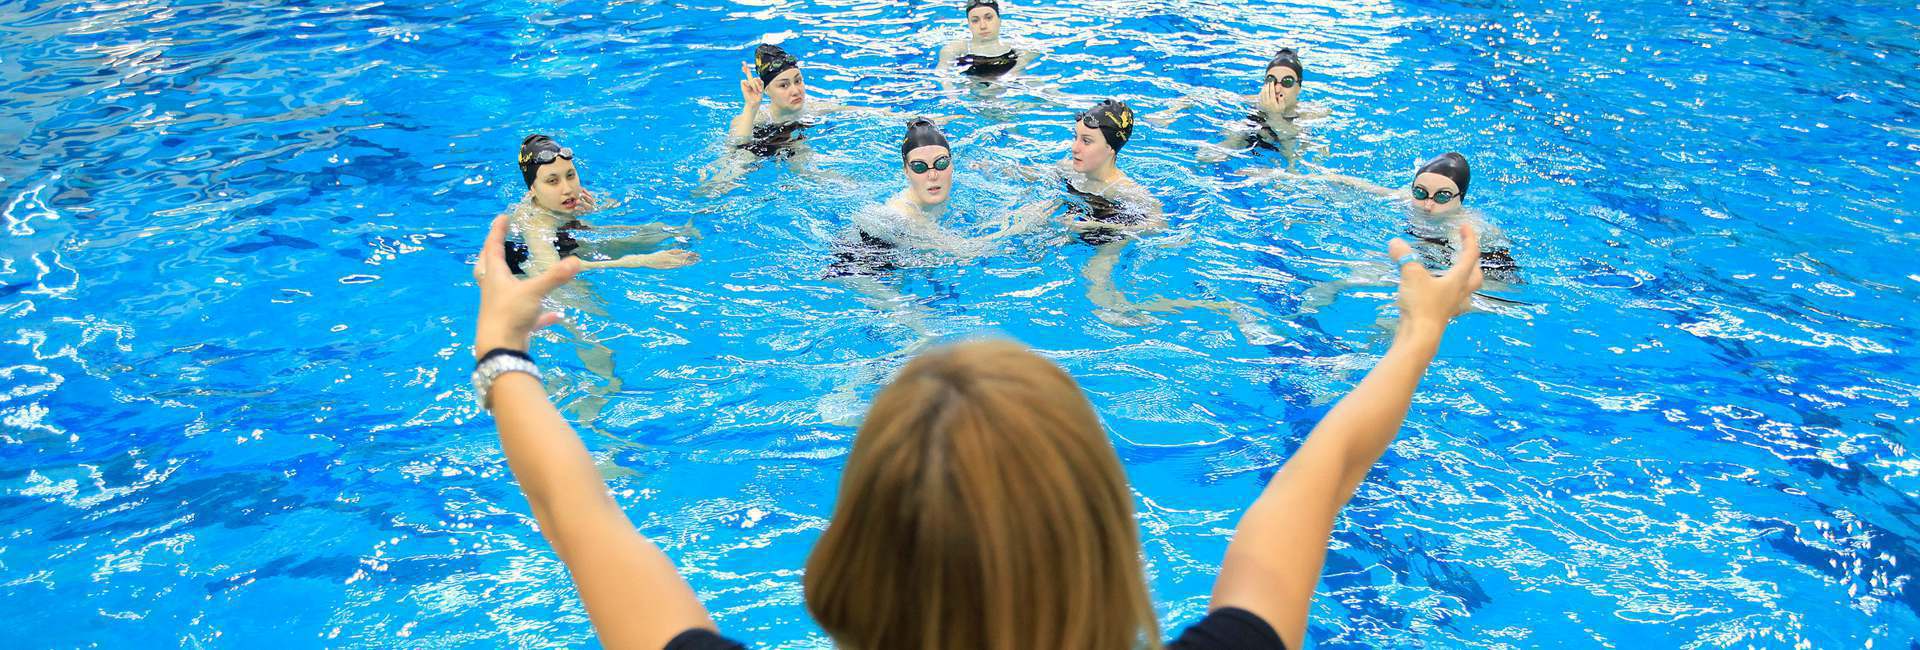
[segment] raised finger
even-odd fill
[[[482,279],[487,275],[502,276],[508,274],[504,248],[504,244],[508,228],[508,216],[500,215],[492,222],[489,233],[484,243],[476,273],[476,279]]]
[[[1415,281],[1419,278],[1431,277],[1430,273],[1423,264],[1419,255],[1413,250],[1411,246],[1401,239],[1395,239],[1390,242],[1388,251],[1390,259],[1395,264],[1403,282]]]
[[[1479,268],[1481,254],[1478,234],[1471,224],[1464,224],[1460,226],[1458,243],[1453,266],[1447,273],[1448,278],[1463,278],[1471,272]]]

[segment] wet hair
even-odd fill
[[[1079,116],[1079,121],[1090,128],[1096,128],[1101,131],[1108,145],[1117,152],[1129,141],[1133,128],[1133,111],[1122,101],[1107,99]]]
[[[832,518],[808,558],[803,575],[804,600],[810,614],[840,647],[865,649],[918,648],[925,650],[1023,650],[1033,648],[1159,648],[1156,617],[1146,590],[1132,495],[1115,449],[1080,387],[1064,370],[1015,342],[968,342],[934,349],[914,359],[875,397],[847,455]]]
[[[924,117],[917,117],[907,123],[905,133],[901,147],[902,161],[906,162],[909,152],[919,147],[932,146],[937,146],[951,149],[945,136],[934,122]]]
[[[542,134],[533,134],[525,137],[522,141],[518,158],[519,169],[527,186],[531,187],[540,167],[562,158],[572,160],[573,155],[571,150],[563,147],[549,136]],[[549,156],[542,157],[541,152],[552,152]]]
[[[996,16],[1002,15],[1001,9],[997,0],[967,0],[965,7],[964,13],[970,15],[972,10],[979,7],[987,7],[992,8]]]
[[[1421,166],[1416,173],[1416,177],[1421,174],[1430,173],[1438,174],[1446,177],[1456,184],[1462,197],[1466,195],[1471,176],[1469,165],[1467,159],[1459,153],[1449,152],[1440,155]]]
[[[1268,63],[1265,69],[1270,70],[1275,67],[1283,66],[1292,69],[1300,80],[1304,81],[1304,71],[1295,51],[1290,48],[1281,48]]]
[[[756,48],[754,60],[754,71],[764,84],[770,84],[772,80],[787,70],[797,68],[799,63],[795,57],[776,45],[768,44],[761,44]]]

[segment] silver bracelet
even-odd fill
[[[482,409],[490,412],[490,389],[500,375],[513,372],[522,372],[530,375],[539,381],[542,377],[536,365],[531,361],[517,356],[505,355],[497,355],[486,359],[477,366],[472,376],[476,400]]]

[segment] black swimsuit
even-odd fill
[[[824,279],[851,277],[871,277],[900,268],[895,264],[898,248],[895,244],[860,231],[857,240],[845,240],[835,243],[832,248],[836,259],[823,274]]]
[[[794,152],[794,147],[806,140],[806,134],[802,131],[809,126],[806,122],[790,121],[776,124],[765,124],[756,126],[747,142],[739,144],[738,148],[748,151],[762,158],[781,156],[791,156]]]
[[[1271,126],[1265,112],[1253,112],[1243,122],[1251,131],[1251,138],[1255,147],[1274,151],[1280,151],[1279,141],[1287,139],[1279,135]],[[1290,123],[1292,118],[1287,118]]]
[[[1069,203],[1069,211],[1096,222],[1118,225],[1136,225],[1144,220],[1144,215],[1136,210],[1130,210],[1112,199],[1100,195],[1082,191],[1074,187],[1070,180],[1065,182],[1067,192],[1079,201]],[[1116,229],[1101,228],[1082,231],[1078,236],[1085,243],[1097,246],[1126,239],[1126,234]]]
[[[1511,284],[1519,283],[1518,266],[1509,249],[1505,247],[1482,248],[1479,266],[1485,279]],[[1434,251],[1441,255],[1443,264],[1450,265],[1455,249],[1452,242],[1446,238],[1422,236],[1409,231],[1408,235],[1434,247]]]
[[[995,56],[989,56],[966,54],[957,58],[955,62],[965,75],[981,77],[996,77],[1013,69],[1019,63],[1018,51],[1010,49],[1006,53]]]
[[[585,230],[590,228],[576,220],[570,222],[556,231],[553,243],[561,258],[573,256],[581,244],[568,232],[574,230]],[[519,275],[525,275],[522,265],[530,259],[530,252],[526,244],[519,241],[508,241],[506,248],[506,261],[512,273]]]

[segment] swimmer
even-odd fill
[[[597,208],[596,198],[583,188],[573,151],[545,135],[534,134],[523,139],[517,162],[528,191],[507,217],[524,239],[507,243],[504,262],[514,274],[538,275],[569,258],[576,258],[581,269],[635,268],[673,269],[699,262],[698,254],[682,249],[654,250],[665,244],[699,236],[698,230],[688,226],[671,226],[661,223],[633,226],[608,225],[590,226],[579,217]],[[590,388],[577,404],[580,422],[590,427],[610,395],[621,390],[622,382],[615,373],[611,350],[578,324],[568,324],[566,329],[579,344],[579,357],[584,365],[603,380],[601,388]],[[605,316],[590,285],[583,281],[555,294],[555,302],[572,310]],[[624,237],[587,240],[576,239],[575,232],[631,232]]]
[[[666,241],[699,235],[691,226],[671,226],[661,223],[633,226],[609,225],[591,226],[579,217],[598,208],[595,197],[583,188],[571,149],[562,146],[547,135],[533,134],[523,139],[518,159],[519,168],[528,190],[512,212],[512,222],[525,240],[509,242],[508,263],[516,273],[538,273],[566,256],[582,256],[583,269],[627,268],[674,269],[697,262],[698,254],[677,249],[627,254],[630,250],[656,247]],[[636,233],[625,237],[588,242],[585,252],[575,234],[583,231]],[[531,262],[531,271],[523,270]]]
[[[1405,233],[1414,239],[1414,252],[1429,264],[1440,265],[1454,255],[1455,244],[1448,237],[1461,223],[1471,224],[1486,236],[1478,260],[1487,282],[1486,291],[1498,291],[1521,282],[1518,265],[1500,231],[1488,224],[1480,213],[1465,206],[1472,175],[1468,160],[1458,152],[1448,152],[1434,158],[1417,169],[1410,185],[1400,189],[1390,189],[1353,176],[1328,173],[1309,175],[1301,178],[1335,181],[1404,204],[1410,214]],[[1391,270],[1372,269],[1348,279],[1324,283],[1309,290],[1303,309],[1310,311],[1331,303],[1335,295],[1350,287],[1390,285]],[[1492,302],[1525,305],[1521,302],[1477,292],[1478,297]]]
[[[972,236],[955,231],[946,224],[954,184],[955,156],[946,137],[932,120],[919,116],[907,124],[900,147],[900,166],[906,186],[883,203],[854,213],[849,234],[832,245],[835,260],[823,275],[858,292],[861,302],[888,315],[894,323],[912,331],[916,338],[895,352],[864,366],[858,377],[821,399],[822,418],[834,424],[850,424],[858,390],[884,380],[885,372],[934,341],[938,334],[927,324],[928,314],[918,301],[905,295],[884,280],[903,268],[940,264],[952,259],[974,257],[994,251],[996,242],[1014,231],[1011,224],[1003,225],[997,232]]]
[[[1077,117],[1069,156],[1052,173],[1026,174],[1030,178],[1052,176],[1061,180],[1067,198],[1037,203],[1018,210],[1012,232],[1029,229],[1066,207],[1064,219],[1067,230],[1079,240],[1097,248],[1081,275],[1088,281],[1088,297],[1098,308],[1096,316],[1114,325],[1142,325],[1153,321],[1142,312],[1173,312],[1196,307],[1212,309],[1240,318],[1252,311],[1231,302],[1157,298],[1140,304],[1129,300],[1116,288],[1112,275],[1123,249],[1132,240],[1166,227],[1162,203],[1117,166],[1118,153],[1132,140],[1135,113],[1122,101],[1107,99]]]
[[[825,273],[826,277],[845,280],[879,303],[899,303],[900,296],[876,282],[874,278],[929,256],[972,257],[993,251],[994,242],[1014,232],[1009,225],[996,232],[978,237],[957,233],[944,224],[954,183],[954,155],[941,129],[928,118],[918,117],[907,124],[900,148],[901,168],[906,186],[883,203],[854,213],[852,234],[834,245],[836,260]],[[913,323],[918,334],[930,335],[916,318]]]
[[[1250,147],[1279,152],[1290,164],[1299,162],[1299,137],[1301,133],[1301,121],[1323,118],[1328,114],[1323,107],[1300,105],[1299,96],[1304,84],[1304,70],[1295,51],[1284,47],[1267,63],[1260,91],[1256,94],[1237,98],[1253,106],[1252,112],[1229,128],[1223,141],[1202,149],[1199,157],[1202,162],[1218,162],[1224,160],[1228,152],[1243,151]],[[1178,115],[1197,101],[1190,97],[1174,102],[1168,109],[1144,119],[1149,123],[1163,127],[1171,124]],[[1324,145],[1318,149],[1324,154]]]
[[[859,109],[822,100],[808,99],[806,76],[798,59],[777,45],[763,43],[757,46],[752,64],[742,64],[743,79],[738,83],[744,100],[742,110],[730,121],[727,138],[727,155],[713,168],[703,173],[705,179],[696,194],[715,197],[737,186],[736,180],[746,173],[751,162],[768,159],[785,159],[795,170],[806,170],[812,153],[806,131],[826,115]],[[886,110],[870,111],[882,115],[895,115]],[[812,172],[832,179],[833,174]],[[761,106],[763,97],[767,106],[763,113]],[[935,121],[946,121],[954,118],[946,117]]]
[[[997,0],[966,0],[965,13],[970,38],[962,40],[957,39],[946,44],[939,53],[939,69],[956,68],[965,75],[983,79],[997,78],[1023,71],[1038,56],[1035,50],[1018,50],[1001,42],[1002,13]]]

